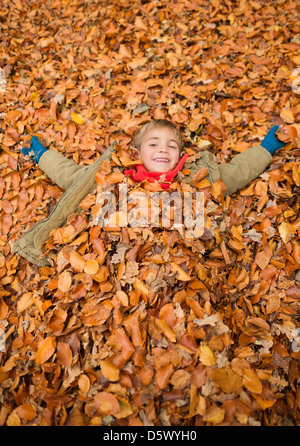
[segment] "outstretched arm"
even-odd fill
[[[278,130],[279,126],[273,126],[270,130],[260,145],[251,148],[237,155],[228,163],[223,163],[218,166],[219,168],[220,179],[226,184],[226,195],[230,195],[249,184],[262,173],[271,161],[272,159],[272,155],[278,150],[282,148],[286,144],[277,139],[275,133]]]
[[[32,137],[31,145],[29,149],[24,148],[20,151],[26,156],[30,156],[33,160],[39,164],[39,166],[52,181],[64,190],[68,189],[84,171],[89,166],[79,166],[72,160],[65,157],[54,150],[49,150],[41,144],[37,137]]]

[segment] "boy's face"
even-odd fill
[[[179,144],[173,131],[166,127],[158,127],[150,130],[146,133],[140,147],[139,155],[143,165],[150,172],[167,172],[173,169],[178,164],[180,152]]]

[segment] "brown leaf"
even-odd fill
[[[224,393],[232,393],[241,388],[242,384],[242,378],[234,372],[229,368],[224,369],[220,368],[217,368],[213,370],[211,374],[211,378],[214,384],[215,385],[221,388]]]
[[[69,345],[70,344],[68,344],[64,342],[58,342],[57,345],[57,351],[56,353],[58,361],[63,365],[68,366],[66,367],[71,367],[73,356],[72,351]]]

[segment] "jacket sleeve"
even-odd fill
[[[266,149],[261,146],[255,146],[233,157],[229,163],[221,163],[218,167],[220,178],[226,185],[226,190],[225,195],[230,195],[248,185],[264,171],[272,159],[271,155]]]
[[[62,155],[54,150],[49,149],[42,155],[39,162],[39,166],[52,181],[60,187],[66,191],[76,180],[80,176],[81,176],[88,167],[89,166],[81,166],[77,165],[74,161],[67,158]]]

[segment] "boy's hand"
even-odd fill
[[[259,144],[263,147],[272,155],[278,150],[282,148],[286,145],[286,142],[284,142],[280,140],[276,137],[276,132],[278,131],[279,127],[278,125],[274,125],[269,131],[263,141]]]
[[[30,148],[22,148],[21,151],[23,154],[23,155],[32,157],[33,160],[38,163],[43,153],[47,151],[47,150],[39,141],[37,137],[33,136],[31,141],[31,145]]]

